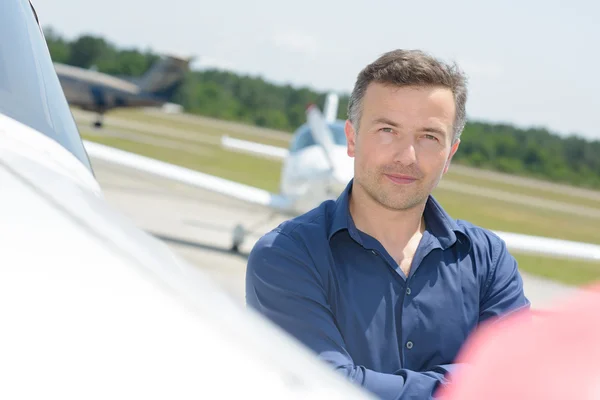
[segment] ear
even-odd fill
[[[344,128],[347,142],[347,152],[348,156],[353,157],[354,157],[355,153],[356,135],[356,132],[350,120],[346,120]]]
[[[457,139],[455,143],[453,144],[451,148],[450,153],[446,162],[444,169],[443,174],[446,174],[448,170],[452,159],[454,155],[458,149],[460,143],[460,139]]]

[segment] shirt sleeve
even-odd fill
[[[443,365],[424,372],[417,372],[406,369],[399,370],[392,374],[377,372],[355,364],[347,350],[342,336],[336,325],[335,317],[328,303],[326,288],[310,256],[309,251],[296,241],[281,232],[273,231],[259,239],[249,256],[246,275],[246,297],[247,305],[265,316],[315,352],[319,357],[345,376],[352,382],[383,399],[432,399],[439,386],[447,382],[446,374],[457,365]]]
[[[523,281],[519,271],[517,262],[513,256],[509,253],[503,240],[498,237],[493,246],[492,261],[489,271],[483,296],[480,302],[480,317],[479,322],[481,323],[492,318],[505,317],[519,310],[525,310],[530,308],[530,302],[526,297],[524,293]]]

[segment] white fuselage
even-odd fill
[[[313,145],[291,154],[284,160],[282,169],[280,190],[282,194],[292,200],[294,211],[301,213],[305,212],[317,206],[325,200],[337,198],[354,175],[354,159],[348,156],[346,146],[335,146],[331,154],[333,170],[330,166],[322,148],[317,145]]]
[[[76,157],[52,139],[0,114],[0,300],[0,318],[3,324],[0,343],[0,370],[4,379],[0,389],[0,398],[25,398],[58,397],[68,399],[93,397],[162,398],[203,398],[218,393],[219,397],[234,398],[246,395],[270,398],[367,398],[366,394],[326,368],[317,358],[257,315],[236,304],[198,270],[172,253],[166,245],[138,228],[106,204],[96,180]]]

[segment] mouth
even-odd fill
[[[407,175],[385,174],[386,177],[391,181],[396,184],[401,184],[403,185],[412,183],[418,180],[417,179],[417,178]]]

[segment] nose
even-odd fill
[[[416,163],[417,159],[414,140],[407,137],[395,144],[395,151],[394,162],[399,163],[403,165],[411,165]]]

